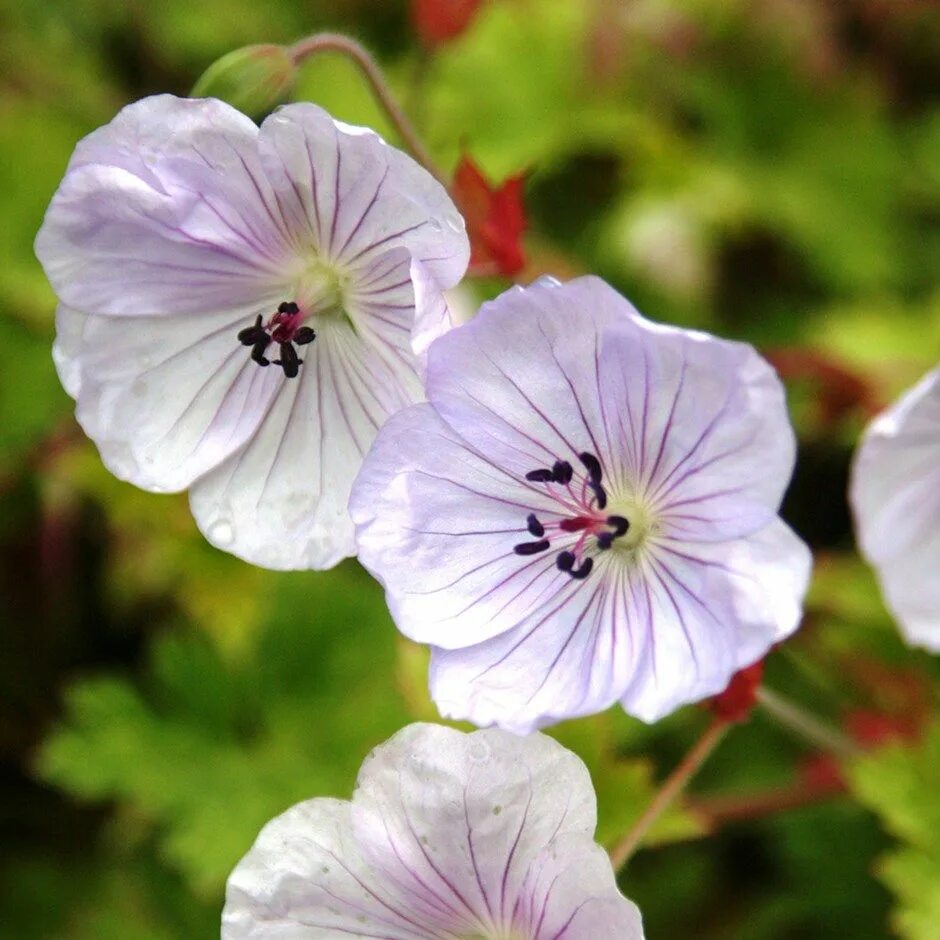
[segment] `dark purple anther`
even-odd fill
[[[552,470],[543,468],[541,469],[537,469],[526,473],[525,478],[531,482],[550,482],[554,479]]]
[[[630,524],[628,519],[622,516],[616,515],[612,515],[607,517],[606,523],[614,528],[613,537],[621,537],[625,535],[629,529]]]
[[[533,555],[547,550],[550,546],[550,542],[546,538],[539,541],[526,543],[522,543],[515,545],[513,551],[517,554],[523,556]]]
[[[587,470],[591,481],[595,484],[599,485],[602,478],[602,469],[600,463],[596,457],[589,453],[585,452],[579,454],[579,458]]]
[[[566,550],[559,553],[556,559],[556,565],[559,570],[566,572],[570,572],[574,565],[576,559],[574,554],[571,552]]]
[[[592,558],[586,558],[579,568],[571,571],[569,573],[571,577],[577,580],[583,580],[590,574],[594,563]]]
[[[569,462],[560,460],[555,462],[552,468],[552,479],[556,482],[566,486],[571,480],[573,476],[573,470],[572,466]]]
[[[537,518],[534,513],[530,513],[527,518],[527,529],[529,533],[538,538],[541,538],[545,533],[544,527]]]

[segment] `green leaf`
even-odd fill
[[[896,896],[898,903],[892,918],[898,933],[909,940],[936,940],[940,914],[940,722],[936,722],[918,745],[886,747],[862,758],[849,768],[848,776],[855,796],[878,816],[885,828],[902,843],[901,847],[887,854],[878,864],[878,874]]]

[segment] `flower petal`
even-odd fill
[[[597,940],[603,936],[619,940],[643,940],[642,918],[636,904],[619,894],[608,855],[588,837],[577,833],[567,833],[558,836],[542,851],[531,867],[517,902],[516,927],[535,940]]]
[[[643,621],[636,617],[624,594],[632,578],[624,572],[616,573],[599,563],[590,577],[578,582],[553,568],[545,578],[552,590],[542,590],[542,603],[524,617],[512,620],[510,630],[472,647],[449,650],[433,647],[429,680],[431,695],[444,717],[467,720],[481,726],[495,725],[521,735],[566,718],[604,711],[621,697],[644,658],[646,637],[639,631]]]
[[[363,937],[372,940],[433,940],[400,901],[389,895],[375,879],[364,861],[353,837],[352,808],[349,802],[322,798],[299,803],[267,824],[253,846],[229,876],[222,922],[222,940],[307,938],[311,940],[346,940]]]
[[[263,122],[259,139],[260,158],[285,213],[300,236],[314,244],[328,259],[354,269],[373,260],[376,254],[404,245],[415,258],[425,264],[432,276],[443,287],[453,286],[465,272],[470,252],[463,221],[442,185],[410,157],[387,144],[373,131],[336,122],[322,109],[306,102],[281,107]]]
[[[863,554],[877,570],[887,604],[910,642],[940,653],[940,580],[937,576],[940,556],[940,368],[933,370],[868,427],[854,461],[850,491],[858,539]]]
[[[478,643],[509,628],[540,607],[548,591],[568,579],[555,568],[554,552],[523,559],[513,553],[513,544],[532,539],[526,529],[526,516],[533,511],[552,511],[551,501],[533,485],[517,481],[462,440],[439,418],[431,405],[419,404],[398,413],[383,427],[354,486],[349,508],[356,526],[360,561],[380,579],[390,570],[398,576],[386,583],[386,598],[398,627],[410,638],[448,648]]]
[[[479,443],[515,475],[586,450],[599,456],[612,489],[628,485],[658,503],[664,518],[681,538],[719,539],[740,537],[765,525],[773,515],[792,469],[795,447],[781,386],[771,368],[748,346],[654,324],[640,317],[628,302],[598,278],[584,277],[563,285],[541,284],[510,290],[483,307],[474,321],[442,338],[429,353],[427,387],[430,401],[456,432]]]
[[[802,617],[802,602],[810,577],[812,558],[807,546],[779,519],[747,538],[720,543],[672,544],[649,559],[645,590],[636,596],[636,617],[649,625],[645,655],[647,660],[621,698],[623,709],[647,722],[656,721],[679,706],[722,692],[735,671],[752,664],[797,628]]]
[[[393,367],[375,348],[363,344],[348,324],[332,321],[319,324],[317,340],[302,349],[303,364],[296,379],[281,381],[255,437],[240,452],[196,482],[190,492],[191,507],[198,525],[210,542],[250,562],[274,569],[325,568],[354,553],[353,526],[346,509],[352,480],[379,427],[391,413],[421,397],[416,373]]]
[[[77,399],[76,418],[97,446],[106,465],[115,475],[148,490],[163,492],[181,490],[240,448],[254,434],[280,382],[277,369],[262,369],[250,361],[246,349],[237,342],[236,331],[252,321],[252,310],[209,313],[200,316],[122,317],[90,316],[61,304],[57,312],[57,338],[53,353],[64,385]]]
[[[531,865],[554,836],[575,833],[589,843],[597,820],[595,798],[587,770],[578,758],[544,735],[520,739],[493,730],[466,734],[436,725],[412,725],[397,734],[364,762],[353,802],[353,818],[359,845],[381,884],[393,885],[397,894],[410,898],[409,907],[424,920],[446,927],[457,934],[500,933],[510,924]],[[607,889],[611,880],[609,862],[607,868]]]
[[[50,206],[36,241],[36,252],[59,298],[69,305],[88,312],[119,316],[196,313],[254,305],[263,306],[283,299],[284,269],[290,246],[271,191],[264,180],[257,154],[257,128],[240,113],[218,101],[179,99],[164,94],[129,105],[108,125],[82,141]]]

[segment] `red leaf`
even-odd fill
[[[724,691],[710,700],[708,706],[714,714],[725,720],[738,722],[746,720],[756,702],[756,694],[762,680],[764,668],[764,659],[759,661],[735,673]]]
[[[426,45],[433,46],[455,38],[466,29],[478,11],[483,0],[411,0],[411,18],[417,32],[421,39]]]
[[[522,235],[526,227],[526,222],[522,196],[525,174],[509,177],[498,188],[493,188],[468,156],[464,155],[456,168],[452,195],[466,220],[471,246],[470,274],[497,274],[512,278],[525,267],[526,261],[522,243]]]

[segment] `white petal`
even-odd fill
[[[81,143],[50,206],[36,241],[36,251],[58,296],[69,305],[85,311],[120,316],[194,313],[281,301],[292,249],[269,186],[265,183],[257,154],[257,128],[244,116],[220,102],[158,96],[127,107],[111,123]]]
[[[433,649],[429,682],[432,697],[444,717],[467,720],[482,726],[495,725],[521,735],[565,718],[602,712],[620,698],[646,657],[646,621],[639,619],[629,600],[631,575],[601,561],[587,580],[577,581],[551,567],[543,579],[552,588],[542,590],[542,603],[524,617],[513,619],[511,629],[484,642],[462,649]]]
[[[335,321],[318,325],[318,339],[301,350],[303,361],[298,378],[282,381],[257,434],[242,451],[194,484],[189,495],[195,520],[211,543],[250,562],[274,569],[326,568],[355,552],[353,526],[346,509],[352,482],[379,426],[396,410],[414,401],[421,394],[416,375],[400,367],[396,372],[375,348],[366,345],[348,326]]]
[[[603,937],[619,940],[643,940],[642,918],[635,904],[622,896],[617,889],[610,861],[605,852],[589,838],[581,834],[567,833],[556,837],[533,862],[517,903],[516,924],[523,936],[539,940],[598,940]]]
[[[645,589],[635,592],[636,615],[648,629],[647,661],[620,700],[626,712],[652,723],[683,704],[699,701],[724,689],[734,672],[753,663],[796,629],[802,616],[802,602],[810,576],[812,558],[806,545],[779,519],[748,538],[719,543],[672,544],[667,550],[658,549],[646,566]]]
[[[596,821],[595,798],[587,770],[578,758],[547,737],[536,735],[522,739],[494,730],[466,734],[435,725],[411,725],[376,750],[363,765],[353,802],[357,839],[378,880],[411,899],[410,906],[420,917],[448,926],[459,935],[496,932],[510,923],[531,865],[554,836],[572,833],[590,841]]]
[[[295,806],[265,825],[252,848],[238,864],[228,880],[222,923],[222,940],[348,940],[353,937],[374,940],[433,940],[432,936],[416,923],[410,912],[373,877],[354,840],[350,804],[344,800],[314,799]]]
[[[99,449],[103,460],[114,475],[151,491],[179,491],[239,449],[255,432],[280,382],[277,369],[264,370],[249,360],[247,349],[239,344],[236,333],[253,322],[252,310],[177,316],[143,317],[90,316],[61,304],[57,313],[57,338],[53,353],[64,385],[77,397],[76,418]]]
[[[484,307],[473,321],[441,338],[429,352],[427,394],[442,417],[458,432],[493,454],[516,476],[558,458],[572,460],[585,449],[600,458],[609,494],[629,490],[657,502],[667,523],[683,538],[716,539],[738,537],[764,526],[774,514],[792,470],[795,446],[781,385],[770,367],[749,346],[656,325],[640,317],[626,300],[597,278],[584,277],[560,286],[551,284],[512,289]]]
[[[421,403],[394,416],[382,430],[355,485],[349,508],[356,525],[360,561],[381,580],[387,571],[395,574],[394,581],[386,581],[387,601],[400,630],[413,639],[449,648],[471,645],[509,629],[554,596],[555,590],[570,579],[556,570],[554,552],[526,558],[513,554],[513,544],[531,540],[525,523],[528,512],[552,512],[552,502],[533,485],[513,478],[456,436],[429,405]]]
[[[861,551],[877,570],[886,601],[909,642],[940,653],[940,513],[940,369],[934,369],[868,427],[854,461],[850,494]]]
[[[340,124],[315,104],[301,103],[282,107],[263,122],[259,143],[261,159],[285,212],[300,233],[307,235],[326,257],[347,267],[369,262],[377,254],[404,245],[412,256],[427,265],[433,277],[444,287],[451,287],[464,274],[469,258],[469,246],[461,218],[443,187],[407,155],[389,146],[371,131]]]

